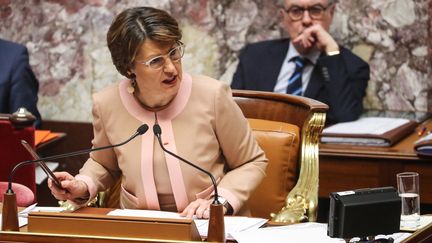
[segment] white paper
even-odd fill
[[[409,122],[409,119],[396,118],[374,117],[368,117],[364,118],[361,118],[355,121],[349,122],[338,123],[329,127],[328,127],[323,130],[323,134],[325,137],[325,133],[348,134],[362,134],[381,135],[389,131],[405,124]]]
[[[21,217],[28,217],[28,214],[31,212],[61,212],[65,211],[65,208],[63,207],[45,207],[37,206],[36,207],[37,203],[34,204],[29,206],[17,214]]]
[[[28,224],[28,220],[27,217],[18,217],[18,221],[19,227],[20,227],[24,226]],[[0,214],[0,230],[2,226],[2,214]]]
[[[345,242],[345,240],[338,238],[332,238],[327,235],[327,224],[310,222],[308,223],[301,223],[293,225],[274,227],[261,228],[253,231],[239,232],[234,234],[234,237],[238,243],[255,243],[262,242],[283,243],[287,242],[292,243],[308,243],[312,242],[329,243],[334,243]],[[410,233],[396,233],[389,235],[380,235],[376,236],[376,239],[384,239],[393,238],[395,243],[399,243],[410,236]],[[353,238],[348,242],[357,242],[360,238]]]
[[[108,213],[107,215],[116,216],[123,216],[144,217],[153,218],[180,219],[184,219],[186,218],[179,215],[181,214],[178,213],[162,211],[152,210],[144,210],[124,209],[117,209]]]
[[[28,215],[28,213],[32,212],[32,209],[33,211],[36,207],[37,203],[34,203],[18,213],[19,216],[22,217],[27,217]]]
[[[19,227],[20,227],[24,226],[28,224],[28,218],[27,220],[28,213],[32,211],[36,207],[37,203],[36,203],[29,206],[18,213],[18,221]],[[2,222],[2,216],[0,213],[0,228],[1,230]]]
[[[255,230],[265,224],[269,220],[261,218],[241,217],[237,216],[233,217],[224,217],[224,220],[226,239],[234,239],[233,236],[234,233],[250,230]],[[194,220],[199,232],[201,237],[206,238],[208,233],[208,220],[204,219],[197,219]]]
[[[419,143],[427,140],[432,140],[432,133],[431,133],[427,134],[428,135],[422,137],[415,142],[415,143]]]
[[[325,137],[325,135],[324,134],[322,138],[321,136],[321,142],[324,143],[340,143],[344,144],[344,143],[348,144],[359,145],[366,145],[385,146],[389,146],[390,142],[384,139],[378,138],[369,138],[349,137]]]
[[[260,228],[256,230],[251,230],[240,232],[233,233],[233,236],[238,243],[259,243],[263,242],[282,243],[303,243],[318,242],[323,243],[346,242],[342,239],[334,238],[327,236],[327,225],[318,223],[302,223],[298,224],[285,226],[272,227]]]
[[[63,212],[67,209],[63,207],[44,207],[38,206],[33,210],[31,211],[34,212]]]
[[[432,223],[432,216],[428,215],[421,215],[420,218],[420,225],[416,228],[418,229],[416,230],[421,229],[426,226]],[[414,230],[410,228],[406,228],[402,227],[400,229],[404,231],[414,231]]]

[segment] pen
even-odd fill
[[[426,131],[427,130],[426,127],[422,127],[418,132],[418,134],[417,132],[418,136],[422,136]]]

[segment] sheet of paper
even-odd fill
[[[323,131],[323,136],[325,133],[348,134],[367,134],[380,135],[386,132],[403,125],[410,121],[407,119],[395,118],[373,117],[368,117],[366,118],[361,118],[355,121],[349,122],[338,123],[329,127],[325,128]]]
[[[51,131],[49,130],[35,130],[35,146],[37,146],[44,141],[45,138],[49,135]]]
[[[108,213],[107,215],[116,216],[127,216],[140,217],[159,218],[163,218],[170,219],[168,218],[175,219],[184,219],[184,217],[181,217],[179,213],[169,212],[160,211],[154,210],[144,210],[124,209],[117,209]]]
[[[38,206],[33,210],[31,211],[34,212],[62,212],[66,210],[64,207],[50,207],[42,206]]]
[[[384,139],[374,138],[368,138],[340,137],[321,137],[321,142],[324,143],[344,143],[358,145],[366,145],[385,146],[389,146],[390,144],[389,142]]]
[[[432,216],[428,215],[421,215],[420,218],[420,226],[417,227],[417,231],[419,229],[421,229],[426,226],[432,223]],[[406,228],[402,227],[400,229],[404,231],[414,231],[414,230],[410,228]]]
[[[332,238],[327,235],[327,224],[311,223],[302,223],[298,224],[285,226],[260,228],[256,230],[250,230],[241,232],[237,232],[233,234],[234,237],[238,243],[256,243],[261,242],[284,243],[288,242],[293,243],[303,243],[318,242],[323,243],[346,242],[342,239]]]
[[[253,230],[257,229],[263,225],[268,221],[267,219],[259,218],[242,217],[236,216],[237,217],[232,217],[226,216],[228,217],[224,217],[224,221],[225,229],[226,239],[234,239],[232,235],[233,233],[240,232],[248,230]],[[202,219],[194,219],[195,223],[197,227],[201,237],[206,238],[208,233],[208,220]]]
[[[256,243],[261,242],[284,243],[288,242],[291,243],[308,243],[312,242],[329,243],[341,243],[346,241],[338,238],[332,238],[327,235],[327,224],[310,222],[308,223],[303,223],[292,225],[276,227],[269,227],[246,231],[242,232],[234,233],[235,240],[239,243]],[[376,239],[384,239],[393,238],[395,243],[399,243],[410,236],[410,233],[396,233],[389,235],[380,235],[376,236]],[[354,238],[349,241],[351,242],[355,242],[359,240],[359,238]]]
[[[37,203],[34,203],[18,213],[19,216],[22,217],[27,217],[29,213],[33,211],[36,207]]]
[[[415,142],[418,143],[428,140],[432,140],[432,133],[431,133],[427,134],[427,135],[422,137]]]
[[[53,139],[58,137],[59,135],[59,133],[52,132],[48,134],[42,141],[42,143],[48,142],[49,141]]]
[[[65,211],[65,208],[61,207],[51,207],[41,206],[37,206],[37,203],[36,203],[32,205],[19,212],[18,216],[19,215],[21,217],[28,217],[28,214],[31,212],[61,212]]]
[[[19,227],[20,227],[24,226],[28,224],[28,218],[27,220],[28,213],[32,211],[36,207],[37,203],[36,203],[29,206],[18,213],[18,223]],[[2,222],[2,214],[0,214],[0,228],[1,230]]]
[[[27,217],[18,217],[18,223],[19,227],[20,227],[24,226],[28,224],[28,220]],[[2,214],[0,214],[0,228],[1,230],[2,222]]]
[[[65,210],[65,208],[59,207],[39,207],[38,208],[37,203],[36,203],[29,206],[18,213],[19,228],[28,224],[28,214],[31,212],[61,212]],[[2,222],[1,213],[0,216],[0,227],[1,229]]]

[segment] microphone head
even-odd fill
[[[154,124],[153,129],[154,135],[159,136],[160,136],[162,131],[161,132],[161,128],[158,124]]]
[[[147,124],[145,124],[141,125],[137,130],[137,133],[140,135],[142,135],[147,132],[147,131],[149,128]]]

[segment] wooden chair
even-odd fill
[[[326,104],[305,97],[267,92],[233,90],[233,97],[250,123],[256,138],[269,160],[265,178],[248,201],[253,216],[267,218],[271,217],[271,221],[288,223],[310,221],[316,221],[317,217],[319,162],[318,164],[318,153],[319,135],[324,127],[327,108]]]
[[[324,127],[325,119],[325,114],[328,108],[325,104],[308,98],[268,92],[233,90],[233,97],[249,121],[258,142],[265,152],[269,160],[266,177],[248,201],[253,217],[271,218],[274,222],[293,222],[316,221],[317,215],[318,191],[318,177],[319,173],[318,160],[318,149],[319,135]],[[115,208],[119,207],[119,191],[120,183],[117,183],[107,191],[99,194],[96,202],[97,206]]]

